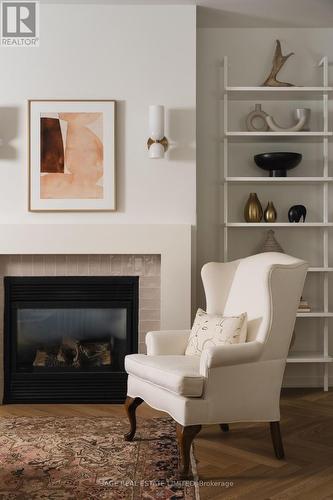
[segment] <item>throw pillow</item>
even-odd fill
[[[204,348],[210,345],[233,344],[246,342],[247,330],[247,314],[243,313],[238,316],[226,317],[219,315],[208,314],[201,309],[198,309],[189,338],[186,350],[184,355],[201,355]]]

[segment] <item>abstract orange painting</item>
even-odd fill
[[[115,208],[114,195],[114,101],[29,101],[30,116],[30,210],[111,210]]]

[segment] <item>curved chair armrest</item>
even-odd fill
[[[145,342],[147,347],[147,355],[184,355],[190,333],[190,330],[165,330],[163,331],[151,331],[146,334]]]
[[[217,346],[211,346],[205,349],[201,354],[200,367],[200,373],[205,376],[207,376],[207,371],[211,368],[248,363],[258,360],[263,350],[263,343],[256,341],[249,342],[236,344],[229,344]]]

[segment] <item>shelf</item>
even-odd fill
[[[278,136],[285,137],[328,137],[333,135],[333,132],[316,131],[312,131],[306,132],[308,131],[291,132],[285,131],[287,132],[276,132],[272,131],[266,132],[260,132],[238,131],[232,131],[228,132],[224,132],[227,137],[280,137]]]
[[[229,94],[229,98],[233,100],[246,100],[248,101],[256,99],[273,100],[279,99],[288,100],[315,100],[322,97],[322,95],[333,91],[333,87],[326,87],[322,86],[318,87],[314,86],[308,87],[274,87],[252,86],[227,86],[224,91]]]
[[[283,132],[276,132],[272,131],[266,132],[260,132],[238,131],[230,131],[225,133],[225,137],[329,137],[333,135],[333,132],[315,131],[310,131],[288,132],[289,131]]]
[[[332,132],[315,131],[311,132],[275,132],[271,131],[267,132],[259,132],[237,131],[230,131],[224,133],[224,137],[229,139],[232,142],[247,142],[255,140],[260,143],[262,141],[268,142],[274,140],[278,141],[282,139],[285,141],[293,142],[293,140],[305,140],[308,142],[318,142],[319,139],[328,138],[332,136],[333,134]]]
[[[333,223],[313,222],[298,223],[280,222],[271,223],[261,222],[257,223],[237,222],[228,223],[224,224],[225,227],[242,228],[246,228],[273,227],[295,228],[314,227],[332,227]]]
[[[233,183],[250,183],[254,182],[263,183],[313,183],[329,182],[333,182],[333,177],[265,177],[253,176],[251,177],[227,177],[223,180],[226,182]]]
[[[333,312],[313,311],[309,311],[311,312],[297,312],[297,314],[296,316],[300,318],[328,318],[333,317]]]
[[[331,267],[309,267],[308,270],[308,272],[333,272],[333,268]]]
[[[287,358],[287,363],[331,363],[333,360],[333,358],[329,356],[325,356],[321,353],[313,352],[308,352],[304,351],[306,352],[290,352]]]

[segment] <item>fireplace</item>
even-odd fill
[[[122,403],[126,395],[126,374],[124,370],[124,356],[138,351],[138,277],[116,277],[112,276],[94,277],[58,277],[5,277],[4,366],[5,382],[4,403],[11,403],[99,403]]]

